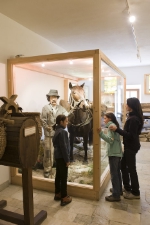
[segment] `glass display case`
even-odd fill
[[[124,76],[121,74],[119,72],[103,61],[101,63],[101,104],[102,104],[104,108],[104,113],[102,110],[101,114],[105,113],[110,112],[114,113],[121,128],[123,128],[124,119],[125,114],[124,111],[124,107],[125,93],[124,91],[125,87]],[[102,140],[101,141],[101,174],[104,172],[108,165],[108,159],[106,149],[106,142]],[[106,134],[108,129],[104,128],[103,118],[102,121],[102,126],[104,130]]]
[[[123,106],[125,99],[125,75],[99,50],[91,50],[87,51],[75,52],[68,53],[54,54],[42,56],[24,57],[8,60],[8,93],[9,97],[13,94],[18,94],[17,103],[23,108],[23,112],[41,112],[44,105],[48,104],[46,96],[50,89],[57,89],[60,96],[58,100],[58,104],[62,104],[61,100],[65,101],[71,105],[70,98],[71,94],[70,85],[84,88],[84,97],[92,116],[92,137],[93,141],[91,146],[90,140],[87,146],[87,161],[85,155],[85,140],[80,134],[74,139],[73,150],[73,161],[69,167],[68,180],[68,193],[75,196],[98,200],[106,185],[109,178],[109,172],[106,148],[106,143],[100,139],[96,129],[102,126],[104,130],[103,116],[105,112],[112,111],[116,116],[119,122],[120,126],[122,126],[125,118]],[[54,190],[55,167],[53,168],[49,178],[44,178],[42,164],[44,138],[42,135],[39,151],[38,161],[41,161],[41,168],[33,168],[33,186],[38,189],[50,191]],[[11,168],[11,182],[14,184],[21,184],[21,172],[18,172],[18,168]],[[80,106],[80,101],[75,104]],[[68,111],[70,114],[71,107]]]

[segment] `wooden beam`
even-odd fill
[[[1,220],[5,220],[5,221],[20,225],[25,225],[24,222],[24,216],[17,213],[11,212],[6,210],[0,209],[0,218]]]
[[[38,66],[26,64],[17,64],[15,67],[21,68],[29,70],[34,71],[41,73],[46,74],[57,77],[63,78],[65,79],[69,79],[74,81],[78,81],[78,78],[68,75],[59,73],[43,68],[38,67]]]
[[[45,55],[36,56],[28,57],[23,57],[11,59],[8,59],[8,62],[15,65],[15,64],[30,63],[34,62],[53,61],[65,60],[70,59],[87,58],[93,57],[94,53],[100,50],[88,50],[86,51],[71,52],[55,54]]]
[[[13,79],[13,63],[12,65],[11,61],[7,60],[7,77],[8,91],[8,98],[15,93],[12,92],[14,92]]]
[[[101,74],[101,58],[99,52],[98,52],[94,55],[93,62],[93,85],[93,187],[94,191],[98,193],[97,198],[99,199],[100,184],[101,168],[101,160],[100,142],[100,138],[97,132],[97,128],[100,126],[101,116]]]
[[[114,70],[124,78],[126,78],[125,74],[109,59],[104,53],[100,51],[101,59]]]
[[[40,225],[47,217],[47,212],[43,210],[39,212],[34,218],[34,225]]]
[[[0,208],[3,208],[7,206],[7,201],[5,200],[1,200],[0,203]]]

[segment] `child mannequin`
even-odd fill
[[[120,201],[120,195],[122,195],[122,186],[120,170],[120,162],[122,155],[122,150],[120,138],[120,135],[116,133],[109,130],[109,126],[112,125],[114,125],[118,127],[119,129],[119,125],[114,114],[112,113],[106,113],[104,116],[104,123],[106,124],[106,128],[108,128],[108,131],[107,136],[99,127],[97,130],[101,138],[107,142],[107,149],[109,160],[110,171],[112,186],[113,187],[112,191],[112,195],[108,196],[105,197],[105,200],[108,201],[112,202],[115,201]]]
[[[54,154],[56,162],[56,167],[55,186],[55,193],[54,200],[61,200],[61,206],[64,206],[68,204],[72,201],[72,198],[68,195],[67,194],[67,183],[68,171],[68,167],[70,164],[69,154],[70,146],[68,135],[67,131],[65,129],[67,126],[68,122],[68,118],[64,115],[59,115],[58,117],[57,115],[56,122],[57,125],[56,130],[53,139],[54,150]]]

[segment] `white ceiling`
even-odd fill
[[[0,12],[10,18],[49,40],[58,45],[67,51],[77,51],[95,49],[99,49],[105,53],[118,67],[127,66],[135,66],[150,65],[150,0],[128,0],[131,14],[136,16],[136,21],[134,24],[135,31],[141,58],[141,63],[137,56],[137,51],[134,38],[130,24],[128,20],[128,13],[126,0],[10,0],[0,0]]]

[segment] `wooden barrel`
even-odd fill
[[[38,112],[23,112],[19,113],[12,113],[11,115],[14,117],[28,117],[33,118],[38,124],[39,136],[40,140],[42,136],[42,125],[40,117],[40,113]]]
[[[38,127],[37,123],[34,119],[26,117],[11,117],[12,120],[14,120],[14,125],[10,124],[6,125],[6,138],[7,142],[4,154],[2,158],[0,160],[0,164],[3,165],[9,166],[16,167],[28,168],[34,166],[36,162],[39,150],[39,138]]]

